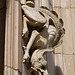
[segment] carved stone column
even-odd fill
[[[21,6],[18,0],[7,0],[6,3],[7,10],[6,11],[6,21],[5,36],[5,56],[4,71],[4,75],[21,75],[21,59],[22,61],[21,56],[21,52],[22,54],[21,49],[22,51],[21,46],[21,34],[22,20],[21,10]]]

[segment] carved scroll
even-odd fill
[[[65,32],[65,29],[63,27],[63,23],[62,19],[59,19],[57,13],[54,11],[50,11],[46,6],[42,6],[38,8],[33,7],[35,6],[34,4],[34,0],[28,0],[25,2],[27,3],[22,5],[23,17],[23,29],[22,36],[24,44],[23,47],[24,54],[23,57],[23,62],[24,62],[26,66],[28,71],[28,75],[49,75],[46,67],[47,63],[47,61],[43,58],[44,54],[46,54],[48,52],[52,52],[56,46],[57,48],[57,46],[62,43],[62,39],[61,39],[63,36]]]

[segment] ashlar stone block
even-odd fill
[[[60,46],[55,49],[55,53],[58,54],[58,53],[62,54],[63,53],[63,49],[62,44]]]
[[[61,0],[61,7],[64,8],[70,8],[70,0]]]
[[[61,5],[61,0],[53,0],[53,7],[60,7]]]
[[[73,55],[63,55],[63,65],[64,71],[64,75],[75,75],[74,66],[74,60]]]
[[[75,0],[71,0],[71,7],[75,7]]]
[[[63,9],[65,8],[61,8],[61,18],[62,18],[64,23],[64,27],[66,31],[65,30],[65,34],[63,38],[63,44],[62,42],[63,48],[63,53],[68,54],[73,54],[73,32],[72,28],[71,15],[71,10],[72,9],[68,8]]]

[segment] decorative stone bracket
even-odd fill
[[[23,29],[22,33],[23,43],[23,61],[25,64],[27,68],[28,74],[29,75],[49,75],[46,67],[47,63],[47,62],[43,57],[47,52],[51,52],[54,51],[55,47],[56,47],[62,43],[62,39],[61,39],[63,36],[65,32],[65,29],[63,27],[63,20],[59,18],[58,17],[57,13],[54,11],[50,11],[46,6],[42,6],[37,8],[33,7],[35,6],[35,4],[33,0],[27,0],[25,4],[22,5],[23,17]]]
[[[19,2],[21,1],[15,0],[7,0],[6,7],[7,5],[6,16],[6,22],[5,39],[5,54],[4,71],[4,75],[21,75],[22,73],[22,47],[23,49],[23,62],[26,66],[28,74],[29,75],[49,75],[49,74],[46,67],[47,63],[47,61],[42,57],[48,52],[53,52],[55,48],[55,47],[59,46],[62,42],[62,38],[65,32],[65,31],[63,27],[63,23],[62,19],[58,18],[58,16],[56,12],[49,9],[50,8],[49,4],[49,0],[21,0],[22,3]],[[22,44],[21,45],[22,40],[23,40],[23,47]],[[21,29],[22,31],[22,37],[21,36]],[[23,30],[22,28],[23,26]],[[21,37],[22,39],[21,41]]]

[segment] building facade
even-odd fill
[[[22,39],[21,35],[22,31],[22,16],[21,3],[23,3],[26,1],[24,0],[20,0],[22,1],[16,0],[3,0],[1,1],[0,2],[0,51],[1,49],[0,54],[0,75],[26,75],[26,70],[24,64],[22,62],[23,59],[22,58],[23,53],[22,50]],[[49,9],[52,10],[56,11],[59,17],[63,19],[64,25],[65,30],[66,30],[65,34],[63,38],[63,44],[58,47],[57,47],[53,53],[49,53],[44,57],[46,58],[48,63],[47,62],[47,67],[49,74],[50,75],[75,75],[75,38],[74,40],[75,34],[75,20],[74,22],[75,18],[75,1],[73,0],[43,0],[46,1],[46,5],[48,5]],[[44,1],[42,0],[36,0],[36,7],[40,6],[39,3],[40,1]]]

